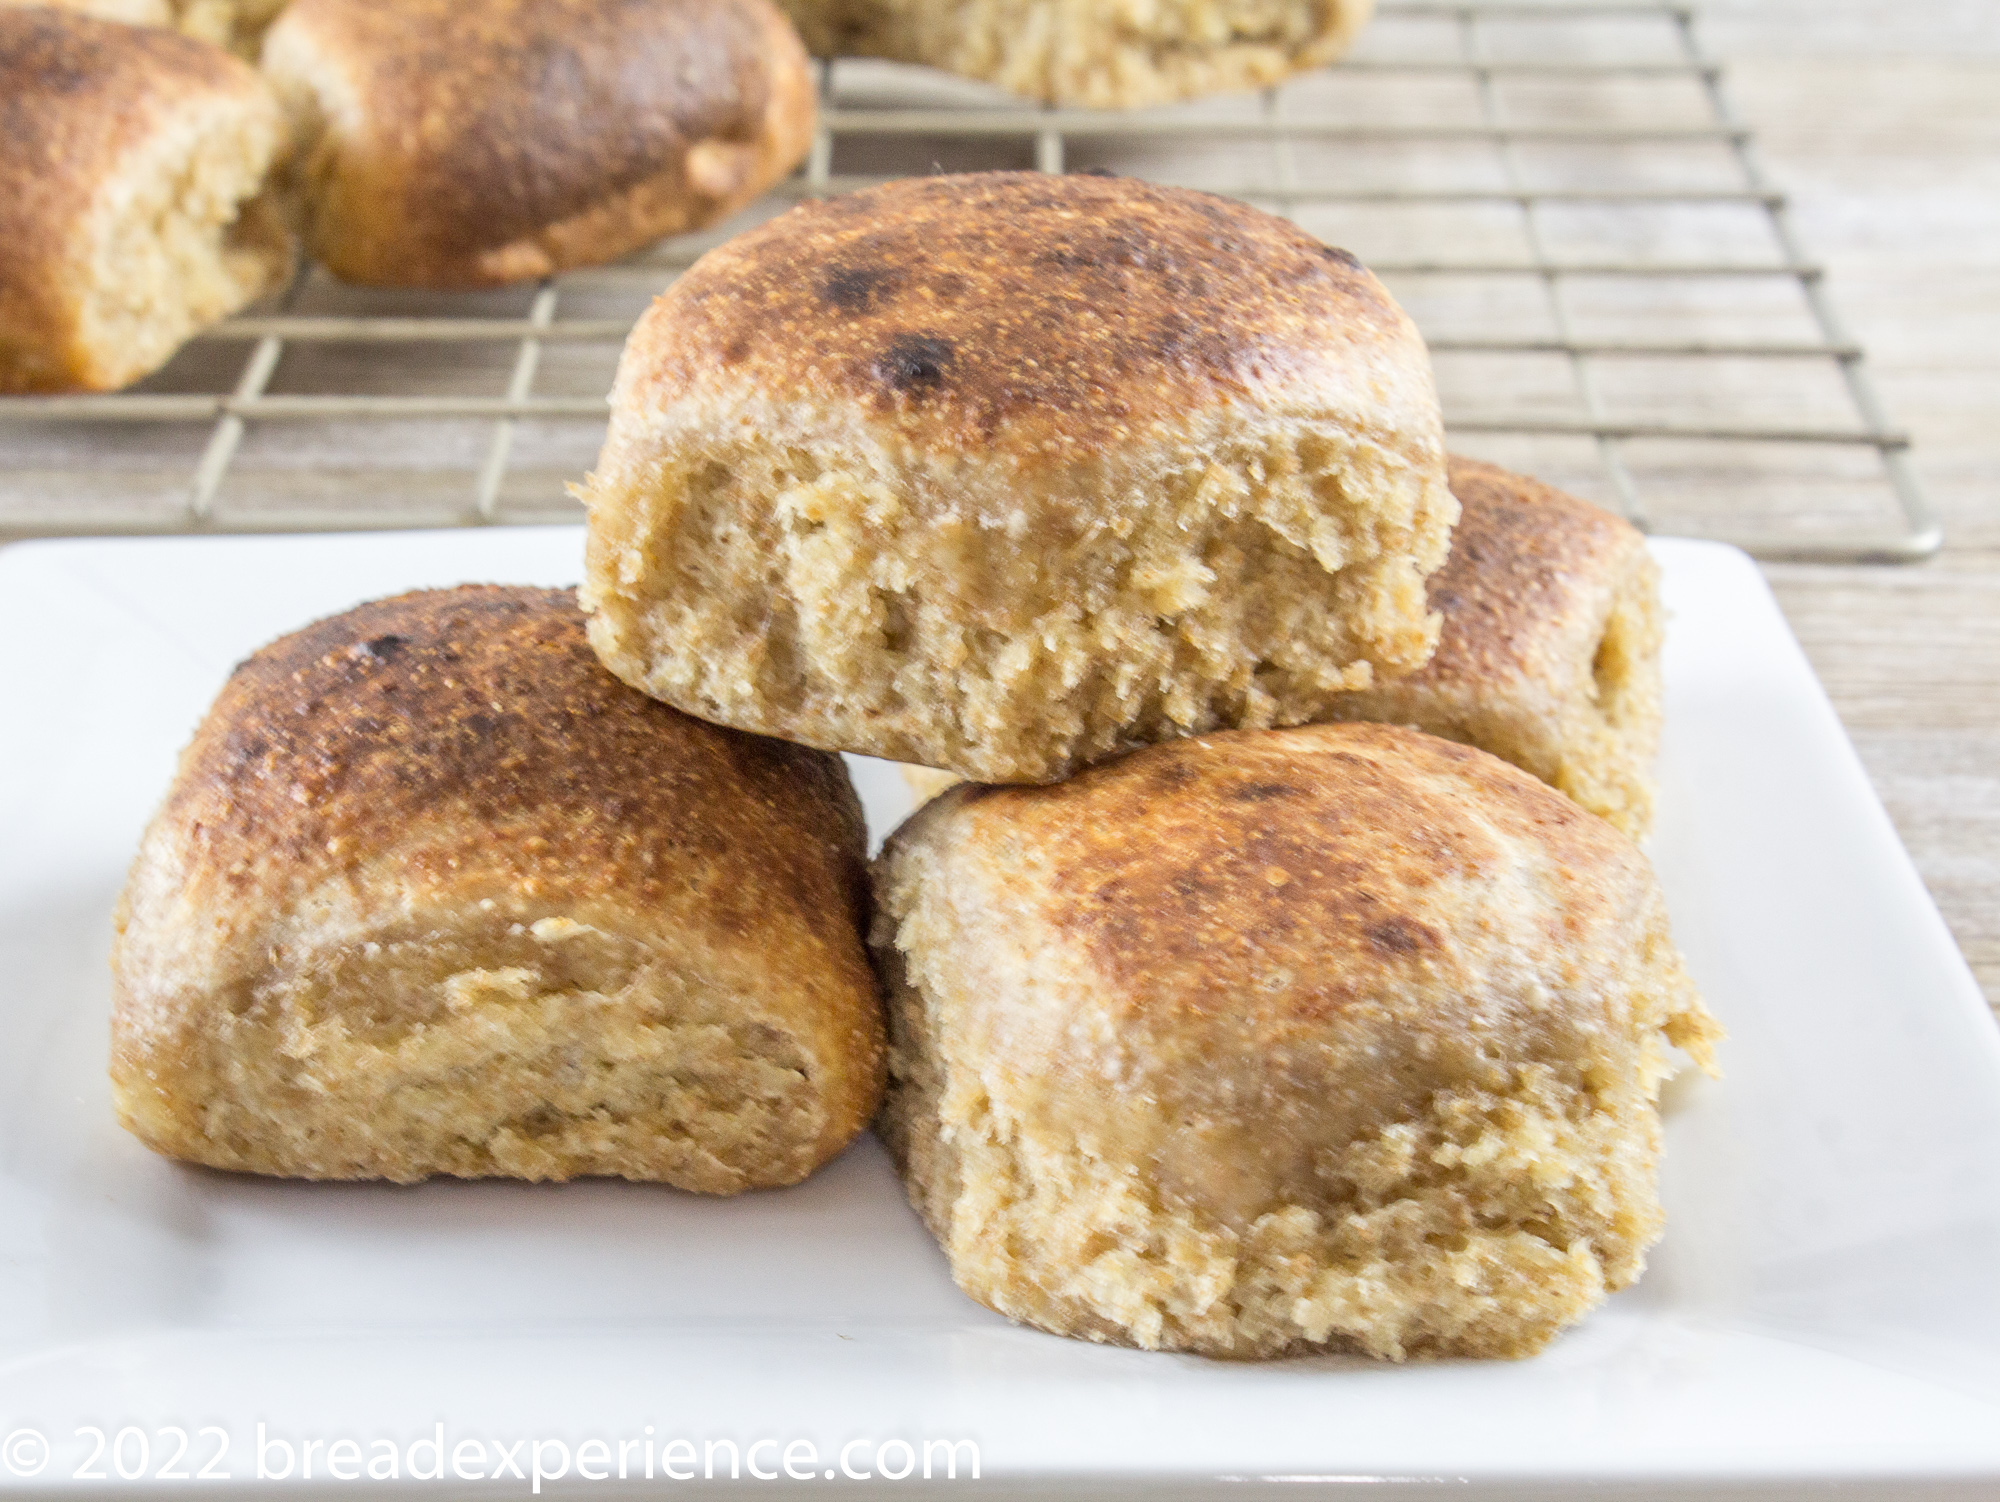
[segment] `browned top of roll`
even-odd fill
[[[954,842],[1001,866],[1031,850],[1042,912],[1103,980],[1098,1003],[1148,1029],[1205,1019],[1259,1038],[1322,1020],[1357,1002],[1398,994],[1416,984],[1478,993],[1504,936],[1489,931],[1493,904],[1540,940],[1539,964],[1580,936],[1617,930],[1657,891],[1641,854],[1623,836],[1535,778],[1481,751],[1399,727],[1365,723],[1212,734],[1149,748],[1050,788],[959,787],[932,805],[956,825]]]
[[[799,207],[707,254],[654,304],[629,341],[617,399],[621,410],[654,410],[725,381],[787,399],[846,405],[931,449],[1096,450],[1136,431],[1234,400],[1274,405],[1286,417],[1321,408],[1369,413],[1368,425],[1402,448],[1412,432],[1435,441],[1435,405],[1423,343],[1384,287],[1347,252],[1326,246],[1284,221],[1229,199],[1125,178],[1007,172],[910,179]]]
[[[253,69],[219,49],[166,30],[130,26],[52,9],[0,7],[0,323],[21,327],[42,322],[12,300],[53,293],[67,284],[47,271],[87,255],[92,247],[76,229],[106,181],[178,111],[207,98],[258,95],[264,87]],[[78,264],[73,276],[80,281],[87,269]]]
[[[1605,583],[1608,563],[1645,546],[1637,528],[1609,512],[1535,480],[1486,463],[1453,456],[1448,480],[1463,509],[1445,565],[1428,579],[1429,604],[1444,617],[1438,645],[1428,664],[1396,685],[1402,689],[1427,680],[1489,683],[1514,676],[1531,667],[1550,639],[1550,621],[1576,613],[1578,581]]]
[[[406,843],[412,828],[441,824],[490,859],[583,900],[602,895],[667,918],[698,910],[703,931],[742,940],[789,907],[809,929],[821,927],[843,893],[852,905],[837,921],[857,921],[862,908],[862,813],[836,757],[705,724],[623,686],[596,662],[571,591],[473,585],[366,604],[270,644],[238,667],[187,751],[156,828],[181,830],[187,870],[218,885],[217,899],[274,901]],[[427,845],[412,860],[456,861],[457,839]]]
[[[759,142],[779,69],[804,72],[808,61],[789,24],[768,0],[295,0],[273,28],[264,55],[285,81],[309,72],[346,153],[369,165],[347,167],[353,212],[396,222],[402,265],[336,270],[413,284],[456,284],[475,253],[511,244],[591,211],[655,179],[700,140]]]

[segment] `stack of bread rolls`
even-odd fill
[[[797,1181],[873,1120],[963,1289],[1009,1317],[1067,1336],[1241,1358],[1338,1349],[1389,1357],[1529,1354],[1637,1274],[1660,1231],[1658,1090],[1678,1048],[1706,1066],[1719,1033],[1685,974],[1645,855],[1661,636],[1655,572],[1629,526],[1516,475],[1446,458],[1424,345],[1382,286],[1350,256],[1239,203],[1125,179],[1004,173],[905,182],[799,208],[709,254],[657,301],[628,341],[589,507],[581,594],[475,586],[370,604],[275,643],[238,670],[197,735],[142,846],[119,916],[112,1068],[124,1123],[163,1153],[224,1168],[312,1178],[614,1174],[718,1194]],[[860,814],[836,751],[892,757],[966,780],[919,809],[866,868]]]

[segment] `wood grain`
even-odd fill
[[[1823,7],[1771,0],[1729,8],[1711,29],[1712,44],[1730,58],[1738,99],[1796,205],[1802,233],[1831,270],[1831,292],[1862,342],[1892,415],[1914,434],[1914,462],[1948,529],[1946,550],[1932,563],[1904,569],[1773,566],[1766,571],[1933,894],[1992,1003],[2000,1006],[2000,485],[2000,154],[2000,11],[1927,1],[1911,6],[1854,4]]]

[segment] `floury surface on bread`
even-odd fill
[[[1529,1355],[1638,1274],[1663,1225],[1655,1184],[1660,1135],[1656,1098],[1674,1043],[1706,1065],[1719,1031],[1682,970],[1658,886],[1642,853],[1614,829],[1523,772],[1483,752],[1395,726],[1354,724],[1201,736],[1141,751],[1052,787],[956,787],[893,835],[875,865],[875,947],[890,998],[891,1082],[879,1127],[964,1290],[1010,1318],[1083,1339],[1242,1358],[1345,1349],[1380,1357]]]
[[[219,1168],[314,1179],[615,1175],[719,1194],[798,1181],[848,1143],[876,1109],[883,1075],[879,992],[865,952],[864,830],[859,804],[837,758],[707,725],[629,691],[595,663],[570,592],[473,586],[370,603],[275,642],[238,667],[196,735],[141,848],[119,908],[111,1070],[120,1120],[158,1152]]]
[[[266,38],[262,62],[293,120],[300,146],[289,184],[309,250],[336,276],[362,284],[452,288],[500,285],[605,262],[666,236],[704,227],[744,206],[797,165],[809,148],[816,108],[809,60],[791,25],[768,0],[294,0]]]
[[[292,241],[263,184],[286,143],[283,121],[270,90],[254,69],[214,47],[165,31],[57,11],[0,7],[0,393],[115,390],[157,369],[193,334],[282,283],[292,265]]]
[[[1336,698],[1326,719],[1397,723],[1486,750],[1538,776],[1637,840],[1651,825],[1655,793],[1651,770],[1661,724],[1663,614],[1657,568],[1636,528],[1596,506],[1496,466],[1454,457],[1449,476],[1462,509],[1446,564],[1427,580],[1428,599],[1442,621],[1437,648],[1423,668],[1394,681]],[[959,781],[955,774],[906,764],[903,775],[920,803]]]
[[[910,180],[798,208],[702,257],[640,320],[621,360],[608,443],[581,494],[590,512],[584,599],[599,654],[623,679],[695,715],[812,745],[931,765],[982,781],[1050,781],[1125,748],[1218,727],[1265,726],[1321,719],[1336,695],[1421,666],[1436,639],[1423,578],[1443,560],[1456,507],[1447,487],[1437,404],[1423,342],[1386,292],[1353,258],[1241,203],[1127,179],[998,173]]]
[[[1141,6],[1118,0],[781,0],[815,54],[876,56],[935,66],[1049,102],[1079,106],[1128,108],[1274,84],[1296,72],[1328,63],[1346,52],[1374,9],[1372,0],[1160,0]]]

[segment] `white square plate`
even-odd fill
[[[0,552],[0,1456],[0,1488],[103,1488],[206,1468],[241,1488],[274,1471],[315,1441],[312,1489],[352,1495],[354,1460],[395,1449],[404,1484],[430,1496],[529,1490],[533,1480],[429,1482],[437,1425],[467,1474],[538,1443],[552,1491],[640,1493],[643,1443],[714,1445],[716,1485],[728,1484],[728,1440],[770,1472],[789,1451],[796,1473],[855,1493],[909,1488],[890,1479],[928,1440],[975,1442],[982,1490],[1203,1495],[1245,1481],[1403,1480],[1415,1494],[1546,1496],[1588,1486],[1644,1496],[1804,1495],[1839,1477],[1853,1496],[2000,1495],[2000,1036],[1774,603],[1744,556],[1714,544],[1660,542],[1672,612],[1661,826],[1652,846],[1690,965],[1730,1032],[1724,1081],[1675,1087],[1664,1189],[1670,1229],[1643,1282],[1532,1362],[1386,1366],[1334,1358],[1251,1366],[1092,1347],[1013,1327],[959,1296],[871,1138],[802,1187],[722,1202],[626,1183],[315,1186],[232,1177],[157,1160],[113,1124],[105,1075],[109,916],[130,855],[182,744],[232,664],[268,638],[371,596],[470,580],[566,583],[580,573],[574,528],[367,536],[40,544]],[[881,764],[857,764],[877,834],[908,808],[900,783]],[[591,1480],[624,1444],[628,1479]]]

